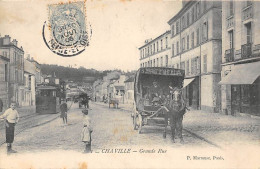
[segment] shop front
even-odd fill
[[[230,86],[231,90],[230,91],[230,96],[231,115],[235,115],[238,113],[242,113],[260,116],[260,77],[259,79],[260,71],[260,62],[255,62],[251,63],[241,64],[236,65],[232,68],[231,72],[226,75],[221,81],[219,84],[224,85]]]

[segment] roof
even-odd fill
[[[176,20],[185,12],[186,12],[186,11],[190,6],[196,2],[197,1],[190,0],[192,1],[189,1],[184,7],[183,6],[181,10],[168,21],[169,26],[170,25]]]
[[[149,44],[152,43],[166,34],[170,34],[170,32],[172,31],[168,30],[167,31],[157,37],[149,42],[138,48],[139,49],[140,49]]]
[[[124,90],[124,86],[115,86],[115,89],[118,90]]]
[[[128,78],[125,82],[124,80],[125,84],[127,82],[134,82],[134,77],[132,77]]]

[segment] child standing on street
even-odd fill
[[[14,134],[15,126],[19,120],[19,116],[18,111],[14,108],[16,108],[16,103],[14,102],[12,102],[9,109],[6,110],[4,114],[0,116],[0,119],[5,119],[6,135],[7,151],[7,153],[16,153],[16,151],[14,150],[12,150],[12,144],[14,140]]]
[[[84,141],[85,145],[85,149],[84,153],[90,153],[91,151],[91,134],[93,130],[91,125],[91,121],[89,116],[88,115],[88,109],[84,109],[83,111],[82,109],[83,117],[83,129],[81,135],[81,139],[83,143]]]

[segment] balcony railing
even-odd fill
[[[227,29],[234,26],[234,16],[232,16],[234,15],[230,16],[226,19],[227,21]]]
[[[248,58],[251,57],[252,53],[252,44],[250,43],[248,43],[241,46],[242,59]]]
[[[253,14],[252,5],[250,5],[248,6],[243,9],[242,16],[242,20],[244,21],[253,17]]]
[[[226,62],[230,62],[234,61],[234,48],[232,48],[225,51],[225,56]]]

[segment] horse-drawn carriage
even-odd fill
[[[164,131],[163,136],[166,137],[166,131],[168,124],[168,119],[170,119],[173,140],[176,126],[178,130],[182,129],[182,119],[186,109],[185,103],[181,94],[181,89],[183,85],[184,75],[184,70],[177,69],[171,68],[167,68],[149,67],[147,68],[140,68],[137,72],[135,77],[134,86],[134,109],[132,114],[133,122],[134,129],[139,131],[140,134],[144,125],[156,125],[165,127]]]
[[[89,102],[90,98],[87,93],[82,92],[82,94],[81,92],[77,98],[76,98],[79,104],[79,107],[80,109],[83,105],[86,109],[86,107],[89,108]]]
[[[117,98],[110,98],[108,102],[109,106],[109,109],[112,103],[113,107],[118,109],[119,101]]]

